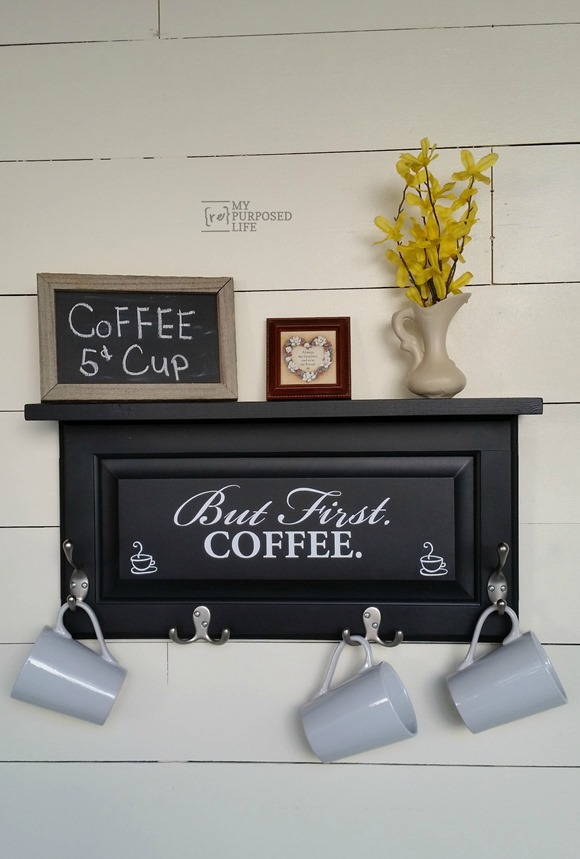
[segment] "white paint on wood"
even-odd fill
[[[0,639],[2,643],[32,642],[45,624],[54,624],[56,617],[56,612],[60,604],[60,533],[58,527],[40,527],[22,528],[0,527],[0,556],[2,560],[2,579],[0,607]]]
[[[526,146],[503,149],[501,155],[501,169],[496,169],[494,187],[494,281],[505,283],[550,283],[560,281],[579,281],[579,269],[577,225],[575,210],[577,204],[576,191],[580,182],[580,163],[577,144],[557,146]],[[566,314],[566,305],[553,308],[553,313]],[[552,297],[551,288],[545,290],[545,301],[550,302]]]
[[[54,526],[59,525],[58,452],[58,426],[52,422],[42,423],[25,422],[22,412],[0,412],[0,473],[2,477],[2,490],[0,494],[0,527],[31,526],[35,525]]]
[[[533,628],[542,640],[554,644],[580,644],[580,635],[576,608],[580,600],[576,555],[580,531],[579,524],[521,524],[519,529],[520,617],[523,628]],[[0,603],[0,643],[24,643],[33,641],[42,625],[52,623],[60,598],[61,539],[58,527],[0,527],[0,556],[3,560],[2,599]],[[32,582],[34,586],[26,588],[26,611],[18,611],[23,597],[23,585]]]
[[[540,396],[548,403],[563,403],[570,399],[580,399],[579,378],[576,369],[576,321],[580,308],[580,292],[573,284],[551,286],[554,307],[568,306],[568,314],[543,312],[544,287],[537,285],[526,286],[526,302],[521,304],[521,286],[472,287],[470,301],[452,323],[447,340],[449,355],[467,376],[467,385],[460,397],[485,397]],[[391,326],[391,316],[407,302],[401,289],[331,289],[309,292],[277,291],[236,293],[235,310],[239,399],[245,401],[265,400],[266,318],[275,317],[342,315],[351,317],[352,367],[352,399],[405,398],[411,396],[404,383],[411,363],[400,348]],[[40,395],[37,344],[36,303],[34,297],[0,297],[0,305],[9,308],[4,315],[0,313],[0,331],[5,335],[0,345],[6,357],[0,368],[0,409],[22,409],[25,402],[38,402]],[[531,416],[522,422],[523,440],[528,426],[531,432],[556,433],[559,443],[545,454],[542,446],[535,454],[545,479],[534,491],[550,494],[550,473],[553,468],[566,470],[565,484],[552,492],[560,492],[565,501],[560,506],[568,520],[575,505],[574,465],[564,457],[575,450],[574,424]],[[574,405],[562,407],[559,415],[574,415]],[[26,444],[26,436],[15,435],[14,444]],[[532,469],[527,475],[533,482],[535,473]],[[527,510],[524,495],[522,510]],[[523,521],[530,521],[528,512]]]
[[[534,424],[532,416],[523,416],[519,422],[519,453],[520,459],[519,496],[519,510],[520,522],[526,524],[580,524],[580,497],[578,491],[580,476],[579,432],[580,405],[575,403],[545,406],[543,415]]]
[[[161,7],[161,37],[195,37],[249,34],[326,32],[333,31],[421,29],[449,27],[514,25],[578,21],[578,8],[576,0],[559,0],[549,5],[542,3],[531,3],[527,0],[490,0],[480,5],[467,4],[462,0],[444,0],[434,4],[428,0],[401,4],[391,0],[360,0],[356,3],[346,0],[335,0],[313,3],[308,0],[294,0],[292,4],[279,0],[254,0],[241,4],[235,0],[223,0],[209,4],[197,5],[185,0],[163,0]]]
[[[366,842],[380,850],[383,845],[402,859],[414,859],[422,855],[437,859],[488,859],[491,840],[497,838],[508,855],[537,859],[553,854],[555,832],[561,856],[574,856],[577,849],[577,773],[571,769],[448,768],[333,765],[297,766],[155,763],[136,764],[57,764],[48,766],[10,765],[0,814],[3,842],[11,856],[78,856],[80,838],[85,859],[122,856],[128,851],[143,859],[155,859],[167,855],[211,856],[221,859],[233,852],[241,859],[271,856],[282,859],[304,856],[333,859],[339,854],[357,856]],[[63,810],[75,809],[75,836],[63,836]],[[34,808],[34,825],[22,826],[22,810]]]
[[[0,760],[147,760],[279,761],[316,762],[302,731],[298,709],[317,692],[336,643],[244,642],[232,641],[218,649],[205,644],[181,646],[170,643],[111,642],[111,652],[128,670],[128,679],[105,726],[101,728],[0,695],[0,716],[5,727],[0,737]],[[389,660],[406,685],[417,716],[419,730],[416,738],[360,755],[354,763],[453,764],[512,766],[580,766],[580,745],[577,739],[577,702],[580,695],[580,683],[575,648],[548,644],[546,648],[570,699],[570,704],[473,736],[457,715],[444,681],[465,656],[467,645],[406,643],[395,650],[375,653],[377,659]],[[0,685],[8,692],[28,652],[30,644],[0,645]],[[360,667],[361,653],[348,651],[340,666],[337,682]]]
[[[40,3],[35,0],[4,0],[0,4],[0,46],[30,44],[139,39],[154,38],[158,36],[158,0],[101,0],[97,3],[86,0],[44,0]]]
[[[580,398],[580,383],[576,367],[576,307],[580,299],[580,292],[572,285],[553,286],[554,309],[566,304],[570,311],[563,315],[546,311],[542,301],[546,288],[534,285],[526,288],[526,301],[522,303],[520,287],[472,287],[470,300],[450,326],[447,342],[449,355],[466,375],[468,382],[460,397],[540,396],[550,403]],[[240,400],[264,399],[265,316],[291,317],[304,312],[308,315],[325,315],[331,307],[334,314],[351,316],[352,362],[352,394],[354,399],[377,398],[404,398],[410,396],[404,382],[411,365],[408,356],[401,352],[391,326],[391,315],[407,301],[400,289],[311,292],[306,303],[301,293],[268,293],[267,304],[262,294],[236,295],[236,312]],[[568,435],[565,445],[573,451],[574,439]],[[575,493],[575,483],[566,481],[571,493]],[[561,457],[561,453],[552,450],[550,457]],[[532,423],[541,419],[534,416],[527,420]]]
[[[580,524],[521,524],[519,530],[519,568],[520,620],[525,627],[534,629],[544,641],[574,644],[580,644],[580,627],[578,620],[577,608],[580,604],[580,576],[578,572],[578,546],[580,542]],[[521,463],[525,469],[525,457]]]
[[[11,250],[0,258],[0,293],[35,293],[37,273],[41,271],[105,274],[220,276],[235,272],[235,292],[375,287],[395,284],[395,268],[383,257],[387,246],[374,244],[385,237],[373,224],[378,213],[394,219],[405,184],[396,171],[397,152],[303,155],[283,157],[129,160],[50,163],[0,164],[0,183],[12,200],[11,209],[0,213],[0,245]],[[482,184],[478,193],[479,221],[473,230],[463,270],[472,271],[475,283],[491,283],[491,210],[489,188]],[[462,167],[459,150],[442,151],[432,170],[442,184]],[[481,158],[487,150],[474,149],[474,157]],[[63,196],[67,205],[54,205]]]
[[[0,160],[214,155],[410,148],[426,135],[441,146],[490,145],[578,140],[580,124],[575,95],[580,83],[580,25],[322,34],[293,38],[281,36],[227,40],[178,40],[25,47],[0,51],[0,79],[9,83],[0,92],[0,109],[4,130],[0,144]],[[457,73],[461,78],[460,111],[437,86],[425,98],[426,64],[413,59],[434,56],[443,81]],[[404,93],[396,97],[385,87],[400,79],[404,65]],[[417,112],[417,104],[428,101],[429,113]],[[403,103],[412,106],[399,111],[392,106]]]
[[[37,318],[36,297],[26,296],[0,296],[0,410],[21,410],[25,402],[38,402],[40,398],[39,363],[39,344]]]

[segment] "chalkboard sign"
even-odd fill
[[[237,395],[233,287],[232,278],[187,278],[38,274],[38,295],[41,374],[41,395],[43,400],[126,400],[235,399]]]

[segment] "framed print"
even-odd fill
[[[351,399],[350,350],[350,319],[346,317],[311,317],[307,318],[267,318],[267,379],[266,392],[267,400],[318,399]]]
[[[39,327],[41,395],[43,401],[226,400],[237,398],[237,382],[233,283],[232,278],[113,276],[44,273],[37,276]]]

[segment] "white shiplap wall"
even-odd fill
[[[578,320],[580,313],[577,190],[580,174],[580,15],[577,0],[491,0],[483,5],[456,0],[402,4],[386,0],[190,2],[184,0],[0,1],[0,753],[0,851],[8,859],[136,856],[151,859],[171,855],[285,859],[390,851],[403,859],[481,857],[500,850],[521,858],[577,855],[580,746],[577,729],[580,682],[578,542],[580,538]],[[481,219],[467,257],[475,276],[471,300],[451,330],[450,352],[469,377],[465,397],[542,396],[545,415],[520,419],[521,620],[544,640],[570,697],[568,707],[473,737],[451,710],[442,681],[465,647],[409,644],[389,653],[415,701],[420,730],[416,740],[332,766],[317,764],[297,729],[296,707],[311,694],[333,648],[330,643],[233,642],[224,648],[176,648],[164,642],[115,642],[112,648],[130,671],[123,694],[103,729],[35,709],[8,698],[14,677],[41,625],[52,622],[58,603],[58,427],[23,422],[23,404],[39,400],[35,280],[37,271],[170,275],[232,275],[235,281],[240,400],[264,400],[265,316],[349,314],[352,321],[354,398],[404,397],[405,362],[390,331],[389,318],[403,299],[376,247],[375,213],[389,214],[400,192],[394,169],[398,154],[427,134],[441,146],[440,171],[455,170],[461,146],[499,151],[493,196],[484,189],[479,198]],[[291,221],[261,225],[254,234],[204,233],[202,199],[247,199],[255,209],[291,211]]]

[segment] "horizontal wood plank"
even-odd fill
[[[578,573],[577,550],[580,540],[580,524],[521,524],[519,531],[519,601],[521,622],[527,628],[533,628],[544,641],[575,644],[580,644],[580,629],[577,616],[577,607],[580,603],[580,577]]]
[[[520,522],[524,524],[580,524],[580,497],[578,490],[580,479],[580,435],[578,431],[580,424],[580,405],[576,403],[545,405],[543,414],[535,423],[532,418],[524,416],[519,419],[519,498]]]
[[[483,418],[502,416],[541,415],[543,408],[542,400],[535,398],[486,399],[450,398],[417,398],[409,399],[365,400],[315,400],[237,403],[177,402],[93,402],[89,403],[77,402],[32,403],[25,406],[25,419],[35,421],[57,421],[69,423],[86,422],[134,422],[153,421],[157,422],[180,421],[202,422],[206,421],[293,420],[335,420],[365,418],[404,419],[444,417],[452,419],[456,417]]]
[[[520,524],[519,589],[519,607],[522,626],[535,630],[542,640],[552,644],[580,644],[580,631],[577,621],[576,607],[580,599],[580,580],[576,573],[576,548],[580,534],[580,524]],[[61,540],[59,527],[0,527],[0,555],[4,560],[4,575],[3,598],[0,602],[0,643],[24,643],[33,641],[42,625],[52,623],[60,598],[60,582]],[[23,569],[31,586],[27,590],[26,612],[15,611],[23,594]]]
[[[151,160],[21,163],[0,164],[0,182],[11,204],[0,217],[0,247],[7,249],[0,258],[0,294],[35,293],[37,272],[61,272],[93,274],[234,277],[236,292],[395,286],[396,271],[384,258],[385,245],[373,244],[385,237],[373,224],[376,214],[395,217],[404,185],[395,168],[399,152],[362,153],[253,158],[155,159]],[[491,283],[491,209],[489,188],[481,185],[478,197],[479,213],[464,269],[472,271],[475,283]],[[459,150],[442,151],[432,169],[443,184],[461,165]],[[55,205],[62,195],[67,199],[67,206]],[[475,158],[484,156],[486,149],[475,150]]]
[[[526,287],[474,287],[468,304],[455,318],[449,330],[447,341],[449,355],[467,376],[467,386],[459,396],[482,397],[540,396],[547,402],[566,402],[580,399],[580,380],[576,371],[576,313],[572,310],[580,301],[580,291],[573,285],[554,285],[552,296],[560,295],[562,300],[545,309],[542,299],[546,288],[534,285]],[[392,331],[391,317],[407,300],[398,289],[365,291],[351,290],[314,292],[309,295],[307,304],[300,304],[300,297],[290,292],[269,293],[267,306],[262,295],[236,296],[236,324],[238,343],[239,398],[243,400],[263,399],[265,395],[265,372],[258,367],[265,357],[265,316],[290,317],[307,310],[307,315],[325,316],[332,307],[332,314],[351,316],[352,364],[352,395],[354,399],[395,398],[410,396],[404,381],[411,366]],[[558,311],[566,303],[570,311],[562,316]],[[559,349],[550,348],[557,341]]]
[[[102,0],[97,4],[87,0],[44,0],[40,4],[34,0],[18,0],[18,3],[6,2],[0,3],[0,46],[14,45],[156,38],[158,35],[158,0]]]
[[[0,556],[3,560],[2,595],[0,602],[0,634],[2,643],[32,642],[45,624],[54,624],[60,601],[60,530],[56,526],[52,527],[18,528],[0,527]],[[25,610],[20,611],[24,592],[26,606]]]
[[[335,645],[331,643],[245,643],[232,641],[220,648],[203,645],[179,646],[172,643],[111,642],[111,653],[128,669],[127,679],[107,723],[102,728],[14,700],[6,694],[0,697],[0,716],[5,727],[0,738],[0,760],[159,760],[274,761],[317,762],[304,737],[299,718],[299,708],[317,692]],[[466,653],[467,645],[406,644],[375,656],[390,662],[403,679],[413,703],[419,726],[417,738],[360,755],[354,762],[412,764],[457,764],[510,766],[580,766],[580,744],[577,738],[577,703],[580,696],[579,647],[550,645],[546,648],[570,700],[559,708],[473,736],[456,713],[444,681]],[[0,685],[9,692],[30,645],[1,645]],[[337,682],[360,665],[360,653],[348,652],[339,666]]]
[[[501,168],[495,169],[494,184],[494,283],[541,283],[578,280],[577,227],[573,214],[576,203],[576,189],[580,181],[580,165],[578,145],[503,148],[501,155]],[[551,300],[551,289],[546,289],[546,302]]]
[[[25,422],[21,411],[9,412],[0,412],[0,472],[2,476],[2,491],[0,495],[0,527],[55,526],[59,525],[58,450],[58,426],[54,424],[33,424]]]
[[[466,145],[476,140],[483,146],[521,143],[574,141],[580,138],[580,119],[574,96],[580,82],[580,25],[548,26],[323,34],[298,37],[270,36],[229,40],[195,39],[21,47],[0,52],[0,78],[10,84],[0,91],[0,108],[5,130],[0,143],[0,160],[217,155],[410,148],[426,134],[442,146]],[[380,82],[397,80],[405,57],[435,56],[441,69],[460,70],[463,92],[478,94],[462,101],[461,110],[443,110],[435,89],[433,98],[423,99],[420,130],[416,124],[416,98],[401,101],[403,109],[391,111]],[[414,61],[405,65],[405,92],[422,93],[425,83],[424,63]],[[505,75],[505,57],[510,56],[510,75]]]
[[[363,0],[355,4],[347,0],[334,0],[330,3],[312,3],[307,0],[295,0],[290,4],[277,0],[258,0],[242,6],[235,0],[223,0],[219,3],[196,5],[184,0],[161,0],[161,37],[192,37],[278,33],[301,33],[375,29],[388,30],[458,27],[467,26],[492,26],[565,22],[578,20],[578,10],[575,0],[562,0],[549,4],[531,4],[526,0],[489,0],[484,4],[467,4],[461,0],[440,0],[435,4],[426,0],[419,0],[411,4],[399,4],[389,0]]]
[[[39,343],[37,319],[37,303],[36,296],[10,296],[0,295],[0,410],[17,410],[22,408],[22,398],[28,394],[36,400],[40,398],[39,361]]]
[[[63,859],[78,857],[80,836],[63,837],[62,810],[74,808],[77,830],[90,834],[82,844],[86,859],[120,855],[125,850],[143,859],[158,859],[163,855],[187,855],[194,848],[197,855],[224,857],[234,846],[237,859],[274,856],[278,859],[294,859],[298,855],[327,859],[361,853],[361,838],[373,845],[385,845],[401,859],[414,859],[418,856],[464,859],[467,849],[471,859],[488,859],[491,838],[501,838],[502,849],[511,855],[539,859],[553,853],[555,832],[561,856],[575,856],[578,835],[577,816],[578,770],[565,769],[454,768],[366,766],[273,767],[266,765],[147,763],[137,764],[58,764],[34,767],[24,764],[0,765],[3,800],[1,812],[3,843],[11,856],[57,855]],[[34,825],[23,825],[23,809],[35,808]],[[493,831],[502,835],[490,835],[490,804],[493,809]],[[107,824],[94,825],[97,812]]]
[[[576,319],[580,309],[580,290],[570,284],[551,286],[553,300],[547,310],[542,303],[544,289],[541,285],[474,287],[468,304],[454,320],[449,330],[447,341],[449,355],[467,376],[467,386],[459,396],[468,398],[539,397],[546,403],[564,403],[580,399],[580,379],[576,370]],[[411,363],[402,351],[391,327],[391,316],[408,301],[398,289],[328,290],[311,292],[307,297],[288,291],[261,293],[237,293],[235,299],[238,381],[238,396],[241,401],[265,400],[266,352],[266,317],[290,318],[297,316],[348,316],[351,320],[352,399],[397,399],[411,396],[404,383]],[[0,348],[7,357],[0,365],[0,409],[22,409],[26,402],[38,402],[40,395],[39,371],[36,362],[37,347],[34,340],[37,335],[36,302],[29,297],[9,298],[0,296],[0,308],[3,302],[16,317],[0,314],[0,327],[8,333]],[[564,447],[574,444],[574,437],[569,435],[563,441]],[[16,330],[10,318],[17,318],[22,326]],[[565,304],[570,310],[562,316],[558,310]],[[547,456],[561,456],[562,447]],[[526,302],[521,302],[522,289],[526,292]],[[558,349],[551,348],[554,341],[559,343]]]

